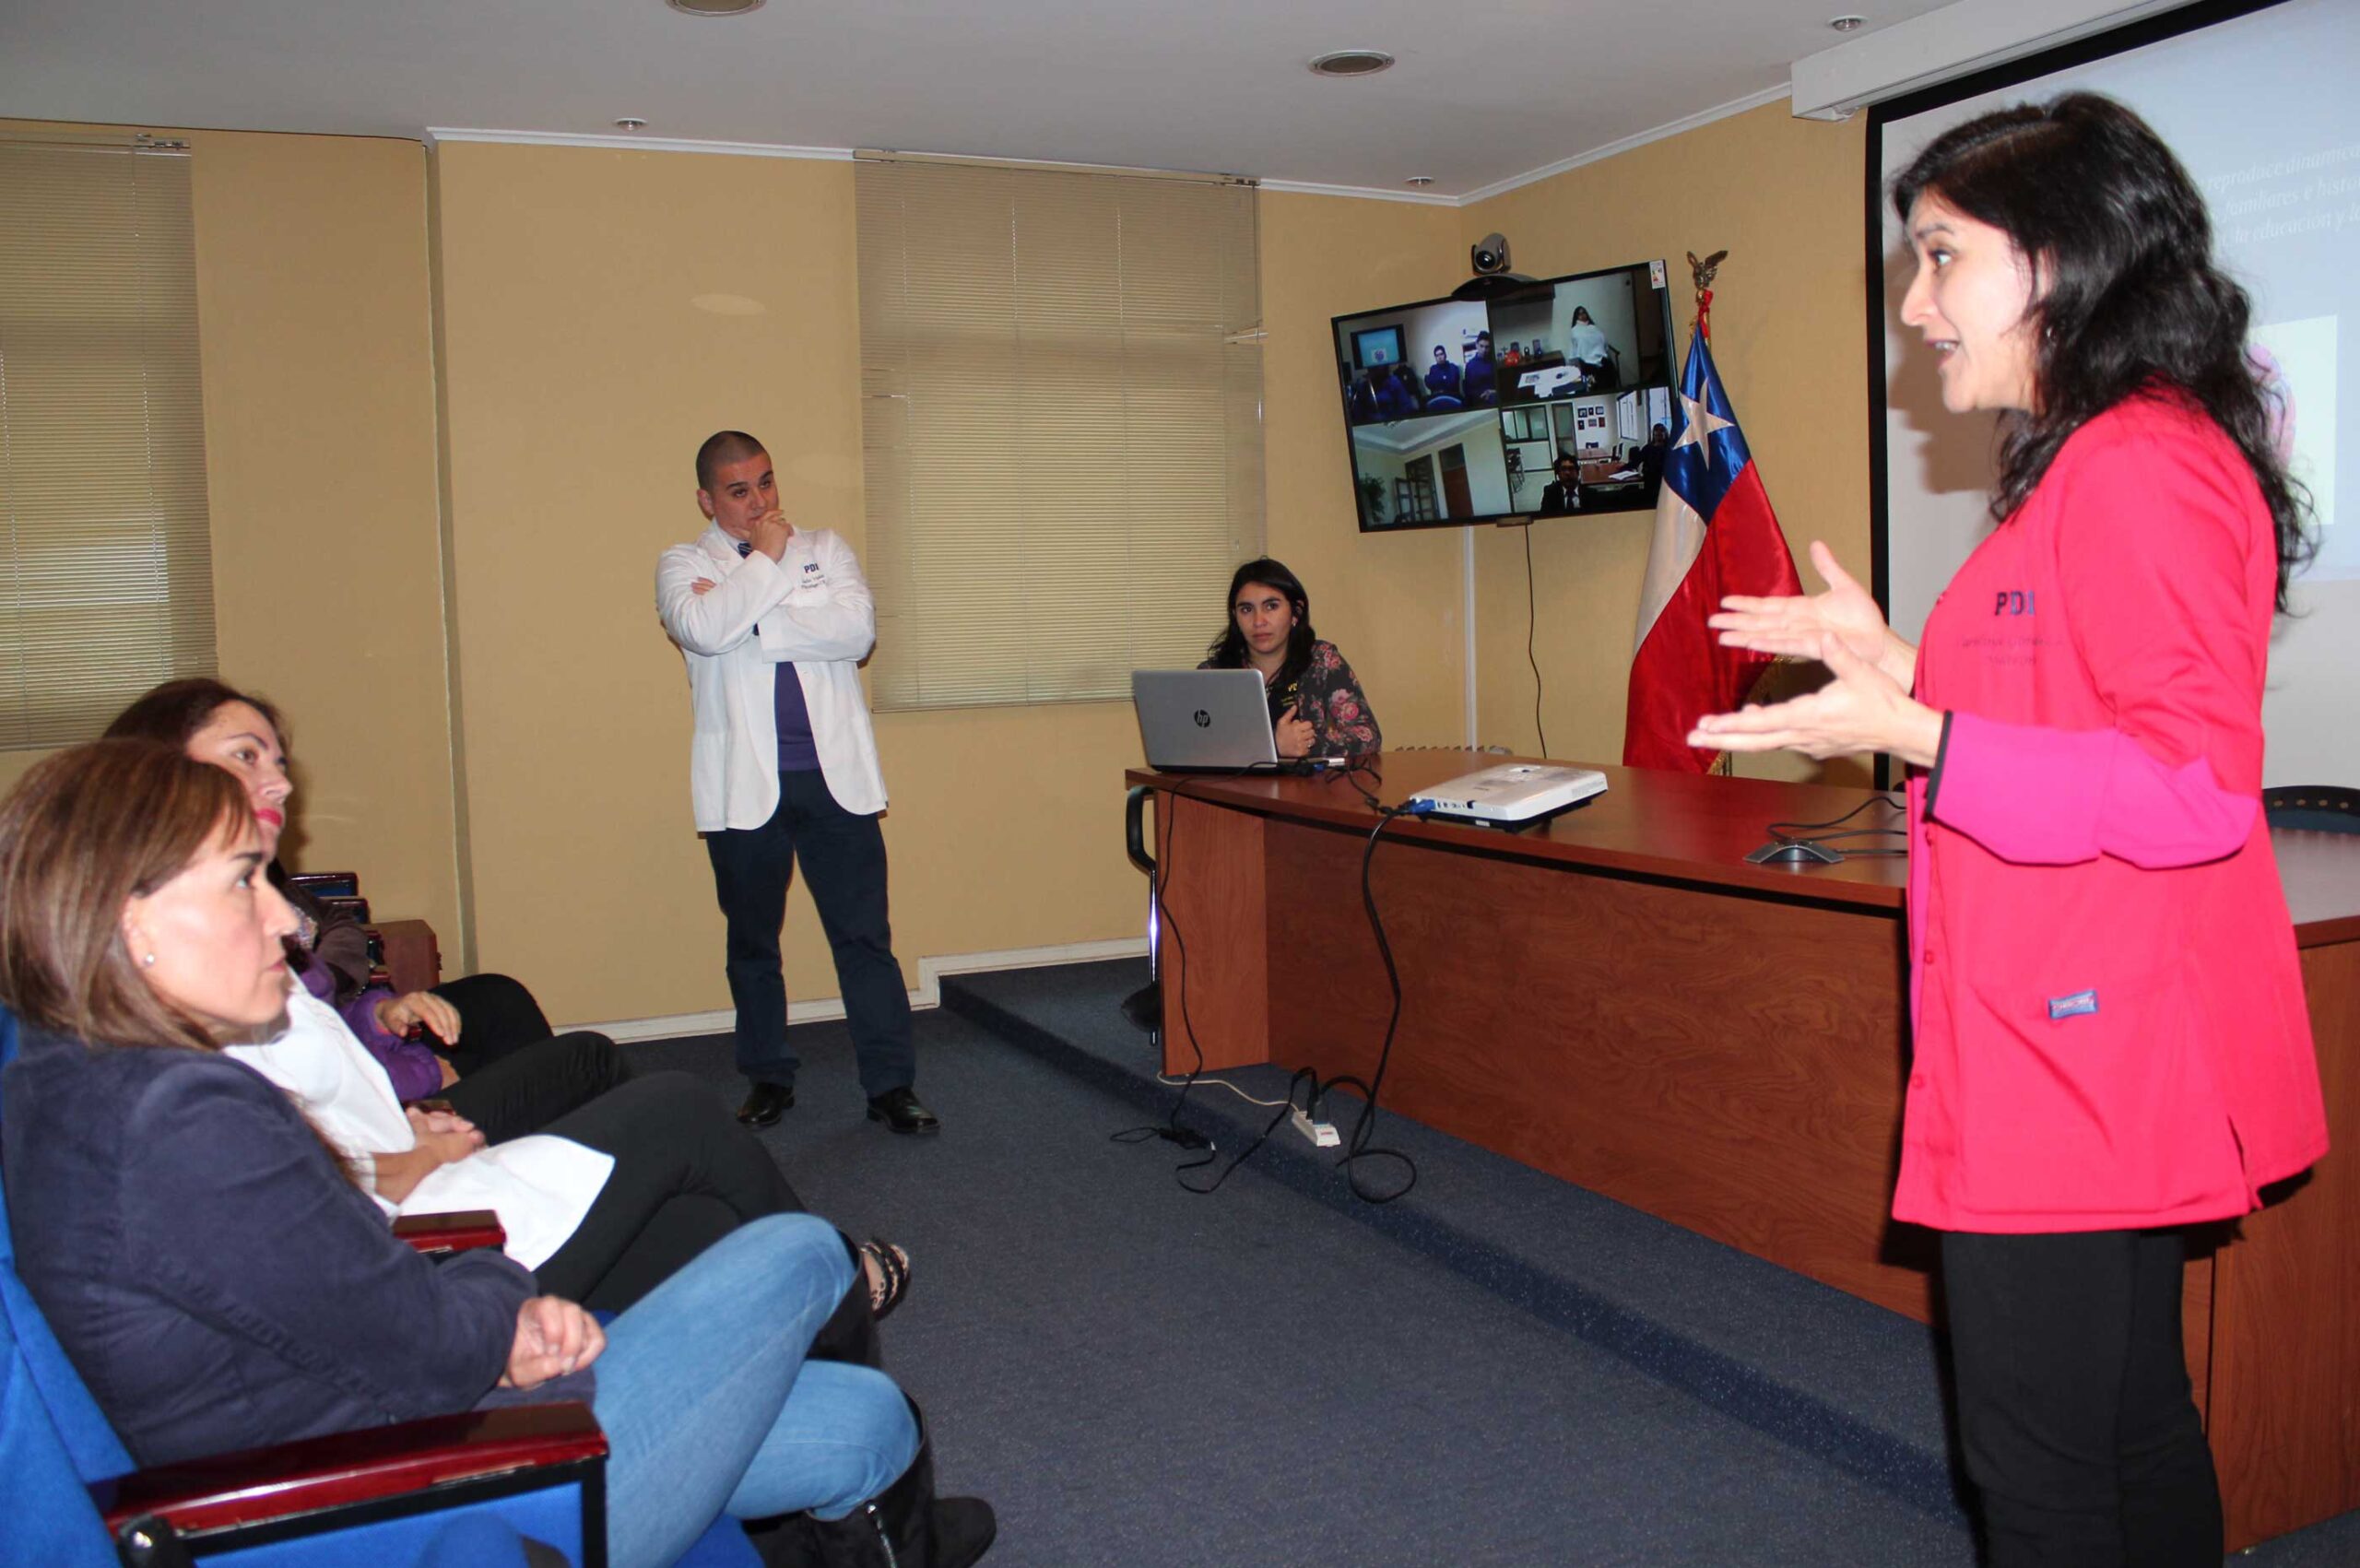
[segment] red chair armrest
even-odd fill
[[[578,1401],[451,1415],[161,1466],[90,1487],[112,1534],[140,1516],[159,1515],[183,1538],[389,1497],[454,1481],[604,1458],[608,1445],[588,1406]]]
[[[435,1255],[503,1246],[507,1237],[495,1211],[471,1210],[400,1216],[392,1222],[394,1236],[422,1254]]]

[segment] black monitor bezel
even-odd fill
[[[1329,356],[1345,368],[1337,351],[1344,323],[1455,303],[1475,303],[1483,309],[1488,328],[1493,308],[1587,279],[1648,271],[1651,289],[1659,297],[1665,356],[1664,380],[1637,382],[1617,392],[1664,386],[1676,396],[1679,383],[1679,359],[1669,271],[1659,257],[1523,281],[1519,277],[1516,287],[1472,301],[1453,294],[1339,313],[1330,318],[1327,344]],[[1361,494],[1350,402],[1351,381],[1349,371],[1338,387],[1339,411],[1342,419],[1348,479],[1358,532],[1367,536],[1447,528],[1579,520],[1656,509],[1661,479],[1641,486],[1631,499],[1572,513],[1543,515],[1532,512],[1512,511],[1434,519],[1372,525]],[[1666,279],[1660,288],[1652,283],[1658,274]],[[1488,410],[1496,415],[1504,406],[1493,403]],[[1401,363],[1409,363],[1406,341]]]

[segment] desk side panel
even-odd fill
[[[1419,846],[1379,845],[1372,882],[1403,978],[1404,1011],[1383,1098],[1404,1114],[1922,1321],[1930,1312],[1930,1234],[1889,1221],[1906,1067],[1904,951],[1898,913],[1776,900]],[[1269,886],[1284,913],[1270,924],[1273,973],[1272,1059],[1366,1077],[1374,1071],[1390,996],[1361,903],[1359,839],[1327,830],[1272,820],[1266,826]]]
[[[1268,1061],[1269,975],[1263,818],[1159,791],[1154,797],[1162,910],[1158,930],[1165,1071],[1176,1077],[1201,1068],[1211,1070]]]
[[[2227,1510],[2227,1541],[2232,1550],[2360,1506],[2360,940],[2305,948],[2301,961],[2333,1145],[2326,1158],[2282,1200],[2243,1220],[2238,1239],[2217,1253],[2210,1427]]]

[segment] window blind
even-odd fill
[[[126,144],[0,139],[0,525],[6,525],[6,563],[0,563],[0,749],[50,748],[93,737],[133,698],[166,678],[215,671],[215,642],[188,159],[183,153]]]
[[[1222,625],[1230,572],[1261,549],[1263,497],[1256,192],[1242,183],[867,159],[856,167],[867,572],[878,601],[879,646],[869,666],[874,704],[885,710],[1128,698],[1131,668],[1194,666]]]

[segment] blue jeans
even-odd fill
[[[861,1366],[803,1360],[812,1338],[854,1281],[853,1265],[836,1231],[819,1218],[796,1213],[755,1219],[724,1238],[615,1320],[598,1362],[594,1409],[610,1444],[606,1474],[609,1560],[615,1568],[657,1568],[675,1560],[721,1515],[755,1519],[805,1509],[832,1519],[887,1489],[913,1462],[919,1443],[914,1421],[898,1387],[881,1373]]]

